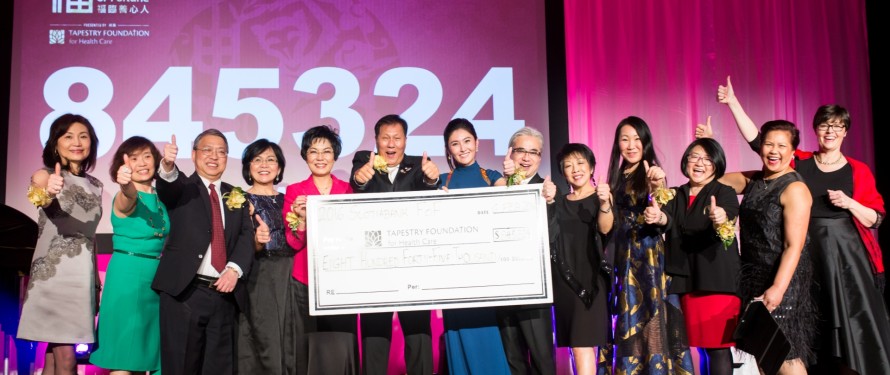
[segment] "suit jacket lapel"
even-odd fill
[[[540,175],[536,173],[531,179],[529,182],[529,184],[539,184],[544,182],[544,179],[539,176]]]
[[[411,174],[415,167],[414,163],[409,160],[408,156],[405,156],[400,164],[392,185],[394,186],[401,185],[406,185],[393,189],[396,191],[410,190],[412,179],[408,178]]]

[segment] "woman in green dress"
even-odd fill
[[[115,154],[110,169],[111,176],[120,186],[120,191],[114,196],[112,217],[114,253],[107,269],[99,316],[99,345],[89,358],[94,365],[111,370],[112,375],[136,372],[154,372],[160,370],[159,296],[151,287],[164,243],[169,231],[167,210],[160,201],[152,185],[161,155],[155,145],[145,137],[135,136],[123,142]]]

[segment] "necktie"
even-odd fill
[[[209,184],[210,194],[212,224],[211,239],[211,264],[220,274],[225,268],[227,261],[223,223],[219,200],[214,184]]]

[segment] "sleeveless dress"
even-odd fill
[[[853,168],[848,164],[836,171],[824,172],[819,169],[813,157],[805,160],[797,160],[795,169],[803,177],[813,196],[809,233],[815,276],[814,282],[821,319],[816,341],[817,366],[809,368],[810,373],[839,373],[841,364],[861,374],[890,374],[890,323],[887,309],[881,294],[875,286],[867,252],[859,235],[850,212],[833,205],[828,198],[827,189],[843,191],[849,197],[853,197]]]
[[[511,374],[497,323],[496,309],[492,307],[453,309],[443,310],[443,319],[445,331],[445,346],[449,373],[453,375],[464,374]],[[450,173],[441,173],[440,180],[446,188],[453,189],[491,186],[501,175],[498,171],[483,169],[475,162],[468,166],[458,166]]]
[[[629,181],[623,178],[620,184],[626,187],[614,192],[616,219],[613,237],[615,254],[614,263],[616,280],[613,313],[617,314],[614,332],[614,345],[607,346],[600,350],[597,374],[694,374],[691,353],[686,342],[684,320],[680,307],[680,301],[677,295],[667,293],[671,280],[665,272],[665,248],[661,232],[658,226],[645,224],[641,217],[648,203],[645,199],[639,200],[631,190]]]
[[[245,193],[246,199],[254,206],[254,214],[260,216],[270,229],[270,240],[263,249],[255,253],[255,259],[251,270],[247,277],[247,289],[250,300],[250,309],[239,314],[237,345],[238,361],[238,374],[298,374],[297,367],[304,364],[298,364],[295,346],[297,342],[296,333],[290,321],[300,316],[297,312],[297,302],[293,294],[295,281],[292,277],[294,250],[286,243],[284,230],[286,226],[281,214],[284,202],[284,193],[270,196]],[[253,218],[254,226],[258,225],[257,219]]]
[[[559,197],[555,202],[559,233],[555,244],[551,245],[551,258],[555,260],[553,270],[553,285],[556,337],[557,347],[599,347],[607,344],[610,336],[610,318],[607,306],[609,290],[609,274],[600,267],[604,263],[601,239],[598,231],[597,218],[599,210],[599,201],[595,193],[578,201],[569,200],[566,196]],[[588,291],[591,297],[586,301],[579,297],[579,289]]]
[[[114,252],[108,265],[100,307],[98,328],[99,338],[98,345],[90,356],[90,360],[94,365],[107,369],[137,371],[160,371],[160,349],[159,294],[150,288],[158,266],[163,246],[170,229],[167,211],[155,193],[138,192],[138,200],[134,210],[129,217],[118,217],[113,211],[110,216],[113,229]]]
[[[34,341],[56,343],[95,343],[95,317],[97,306],[97,278],[94,237],[102,212],[101,202],[102,184],[99,180],[89,175],[78,176],[63,170],[64,187],[47,209],[38,208],[38,238],[31,264],[30,277],[22,310],[18,338]]]
[[[782,192],[793,182],[803,180],[797,172],[791,172],[772,180],[764,180],[762,172],[757,172],[745,190],[740,209],[741,262],[739,295],[742,299],[743,307],[755,297],[762,295],[772,284],[779,267],[784,248],[784,233],[783,210],[780,200]],[[813,274],[808,235],[797,266],[779,307],[771,313],[791,344],[791,351],[786,360],[801,359],[807,365],[813,358],[811,344],[816,330],[817,312],[811,292]]]

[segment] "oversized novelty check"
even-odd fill
[[[307,220],[310,291],[310,314],[315,315],[439,309],[542,303],[552,303],[551,272],[546,207],[539,185],[394,193],[375,193],[308,197]]]

